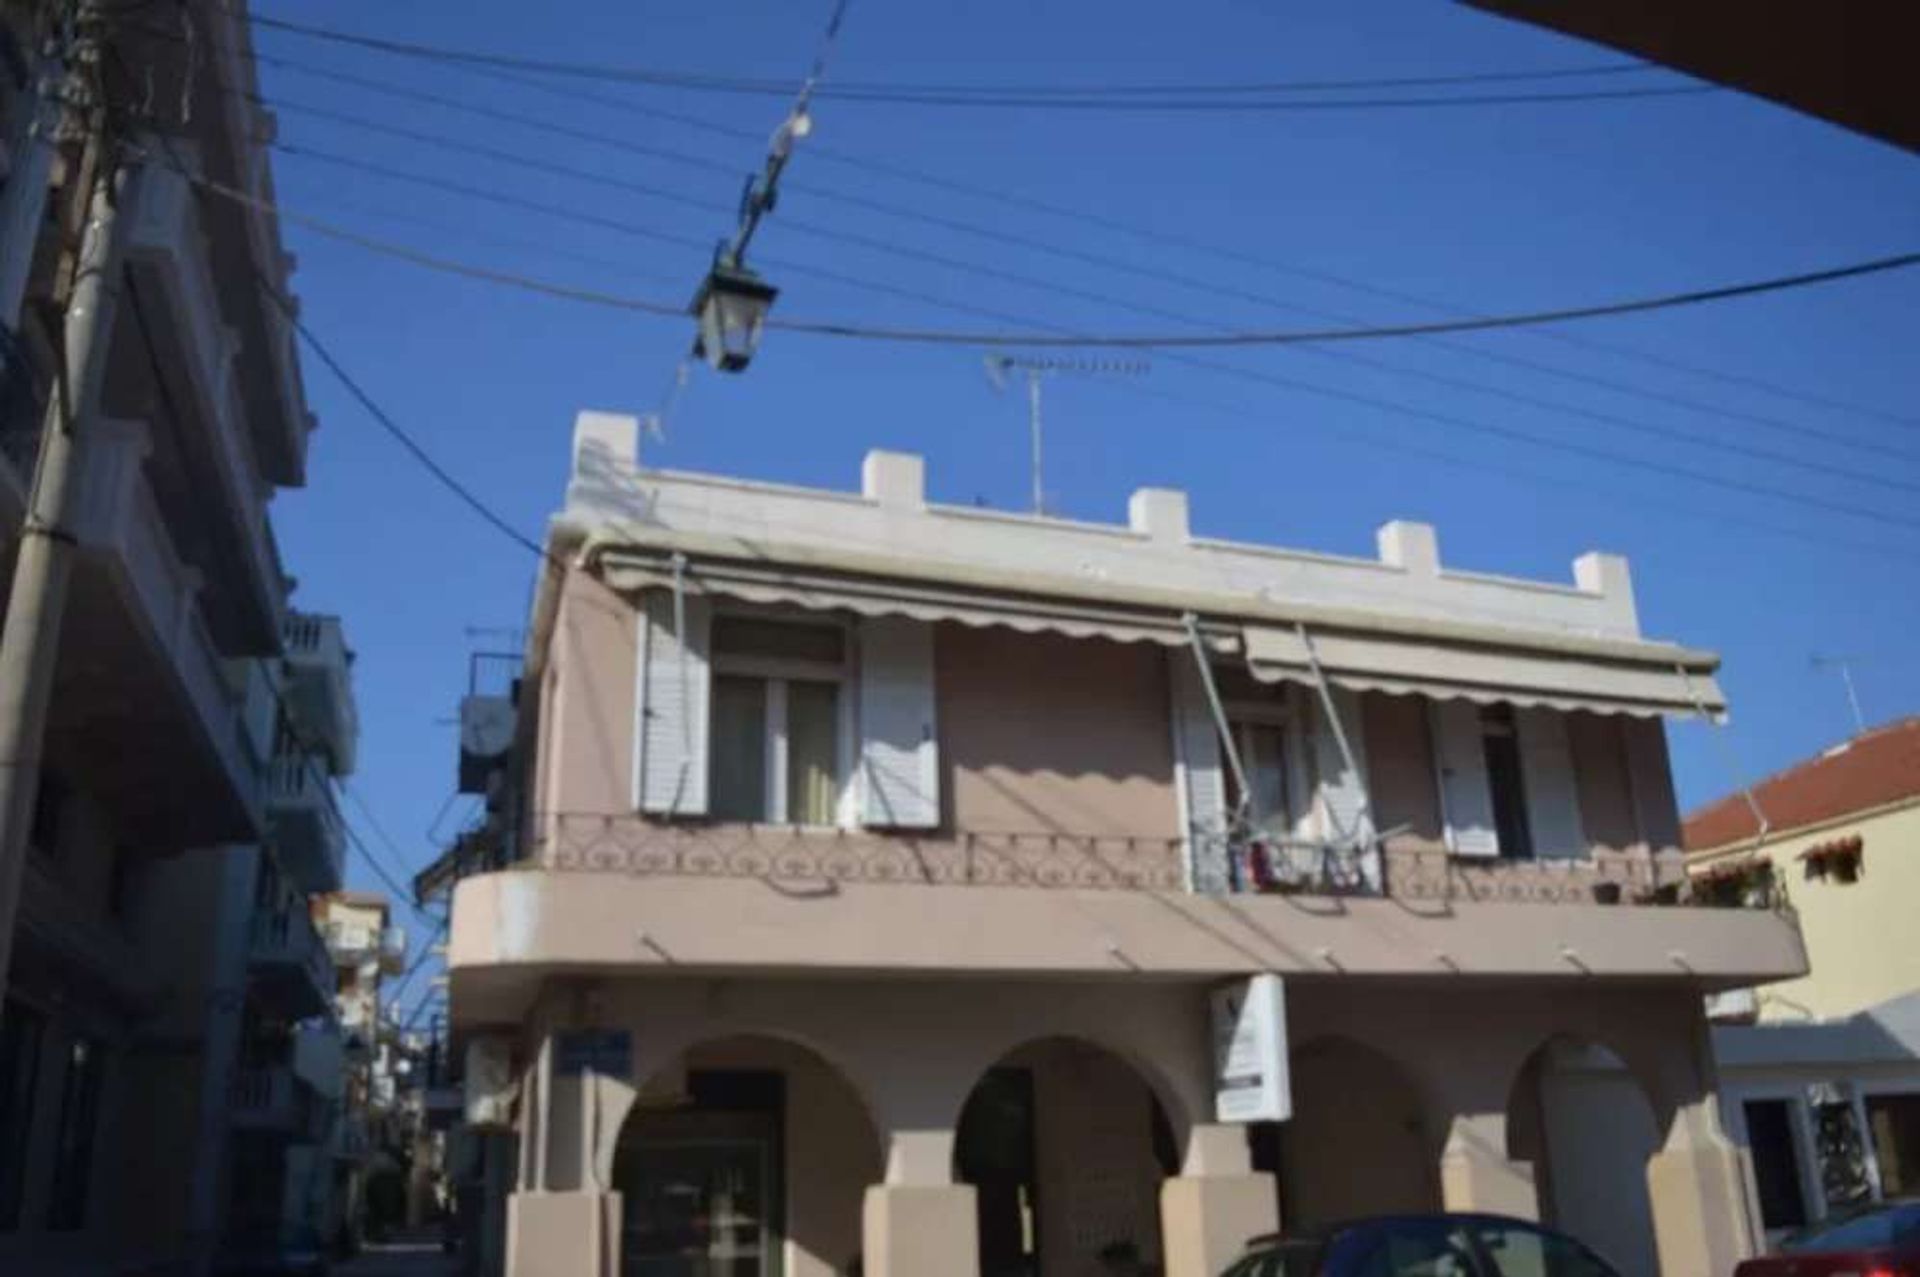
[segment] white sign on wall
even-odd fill
[[[1227,1123],[1288,1120],[1292,1113],[1287,1046],[1284,987],[1279,975],[1264,973],[1215,989],[1211,995],[1211,1023],[1214,1053],[1216,1121]]]

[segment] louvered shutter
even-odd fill
[[[1564,714],[1544,708],[1521,708],[1515,713],[1529,826],[1536,857],[1545,859],[1585,857],[1587,849]]]
[[[935,704],[933,629],[929,623],[887,616],[861,622],[859,651],[861,796],[862,822],[868,826],[891,828],[935,828],[941,821],[940,781]]]
[[[672,816],[704,816],[708,810],[709,635],[711,610],[705,597],[689,596],[684,599],[685,634],[675,632],[675,598],[670,590],[650,590],[643,597],[638,669],[635,783],[638,807],[644,812]]]
[[[1343,688],[1331,688],[1329,692],[1354,761],[1350,767],[1341,750],[1339,740],[1328,721],[1324,704],[1317,695],[1312,695],[1315,758],[1319,778],[1320,836],[1328,842],[1342,845],[1360,843],[1369,840],[1363,729],[1357,694]]]
[[[1199,893],[1224,894],[1230,889],[1231,881],[1226,835],[1227,815],[1226,790],[1218,731],[1192,652],[1184,650],[1168,652],[1172,698],[1172,729],[1182,827],[1190,887]]]
[[[1499,843],[1486,767],[1479,707],[1462,699],[1431,702],[1431,723],[1449,849],[1456,855],[1492,857],[1499,854]]]

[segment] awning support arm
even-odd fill
[[[1352,831],[1355,843],[1365,842],[1364,831],[1372,825],[1371,798],[1364,774],[1353,753],[1331,693],[1331,689],[1319,660],[1314,641],[1304,623],[1297,622],[1295,629],[1305,651],[1315,687],[1344,765],[1355,778],[1360,798],[1358,827]]]
[[[1200,632],[1197,616],[1190,612],[1183,615],[1183,622],[1202,686],[1205,692],[1224,756],[1234,779],[1239,798],[1230,817],[1230,829],[1244,828],[1246,811],[1251,800],[1251,793],[1237,747],[1211,669],[1207,651]]]
[[[1729,739],[1724,734],[1724,722],[1710,712],[1694,685],[1689,672],[1683,663],[1676,663],[1675,668],[1682,681],[1688,696],[1701,718],[1714,728],[1713,738],[1719,746],[1730,778],[1739,789],[1756,822],[1757,831],[1752,849],[1757,850],[1764,845],[1770,833],[1771,826],[1740,766]]]

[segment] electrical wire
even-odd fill
[[[1309,111],[1565,103],[1719,93],[1719,86],[1692,84],[1634,88],[1387,98],[1230,100],[1228,94],[1317,91],[1338,87],[1401,87],[1560,78],[1576,72],[1496,72],[1436,77],[1400,77],[1396,80],[1297,82],[1293,84],[1209,86],[1194,96],[1174,96],[1183,90],[1141,85],[1114,86],[1105,96],[1054,87],[1039,92],[998,90],[987,87],[858,85],[852,83],[816,90],[818,96],[848,103],[1037,109],[1236,112]],[[584,63],[473,51],[373,36],[253,14],[254,26],[302,37],[427,61],[695,91],[786,97],[792,90],[782,81]],[[1653,69],[1609,64],[1591,75]]]
[[[1135,259],[1104,256],[828,188],[789,181],[788,186],[805,194],[998,242],[1019,245],[1056,256],[1273,307],[1357,324],[1365,321],[1349,313],[1309,307],[1155,267]],[[978,188],[835,152],[815,145],[809,148],[826,160],[1105,227],[1154,242],[1172,244],[1362,292],[1456,313],[1462,312],[1432,299],[1319,270],[1301,268],[986,188]],[[1914,459],[1912,452],[1782,419],[1434,336],[1420,339],[1456,353],[1669,406],[1905,460]],[[715,172],[732,173],[731,167],[685,152],[635,142],[629,137],[584,129],[256,51],[256,62],[367,90]],[[1744,385],[1804,404],[1849,412],[1899,425],[1920,426],[1920,420],[1844,402],[1740,374],[1706,368],[1572,333],[1537,329],[1534,337],[1609,353],[1722,383]],[[465,66],[466,71],[503,82],[743,140],[758,140],[755,134],[620,99],[550,85],[536,78]],[[255,92],[240,94],[266,108],[288,108],[363,127],[392,129],[382,123],[300,104],[270,103]],[[148,27],[149,34],[174,39],[172,32]],[[806,224],[788,218],[782,224],[806,231]]]
[[[1374,396],[1183,355],[1181,361],[1206,370],[1356,404],[1490,436],[1733,491],[1910,530],[1920,529],[1920,521],[1838,500],[1829,500],[1798,490],[1745,480],[1694,467],[1668,463],[1470,418],[1423,409]],[[405,260],[537,293],[646,313],[658,313],[660,305],[592,290],[570,288],[491,268],[476,268],[403,249]],[[489,522],[534,552],[544,554],[544,550],[502,520],[422,452],[415,453]],[[860,281],[863,285],[918,298],[935,305],[978,311],[983,308],[932,298],[923,293]],[[355,383],[347,383],[369,412],[379,410]],[[315,352],[339,376],[342,370],[320,347]],[[189,176],[205,188],[225,195],[230,189]],[[799,332],[813,331],[812,327],[789,321],[782,327]],[[406,439],[389,417],[381,423],[398,438]],[[295,318],[293,322],[311,346],[311,332]],[[553,215],[587,216],[551,207]],[[354,242],[371,243],[368,237],[354,236]],[[426,180],[411,174],[403,175],[408,180]]]
[[[1741,456],[1901,492],[1920,494],[1920,484],[1882,471],[1865,470],[1756,445],[1732,442],[1465,378],[1403,366],[1345,351],[1307,347],[1305,353],[1504,399],[1691,446],[1717,449]],[[717,209],[716,204],[651,184],[633,182],[603,171],[532,157],[523,153],[429,131],[386,124],[382,121],[275,99],[264,104],[279,110],[288,110],[448,150],[706,210]],[[1191,315],[988,265],[787,218],[782,224],[803,234],[949,268],[974,277],[996,278],[1055,295],[1075,297],[1108,308],[1116,308],[1207,328],[1207,324]],[[1790,430],[1826,443],[1855,444],[1848,436],[1788,423]],[[677,394],[677,374],[658,417],[663,420]],[[1892,448],[1874,449],[1908,461],[1919,459],[1914,453]],[[381,169],[382,173],[409,181],[422,180],[420,174]]]

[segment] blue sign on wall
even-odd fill
[[[559,1031],[554,1038],[554,1072],[561,1076],[578,1076],[589,1072],[603,1076],[626,1078],[631,1074],[631,1036],[628,1031],[615,1029],[573,1029]]]

